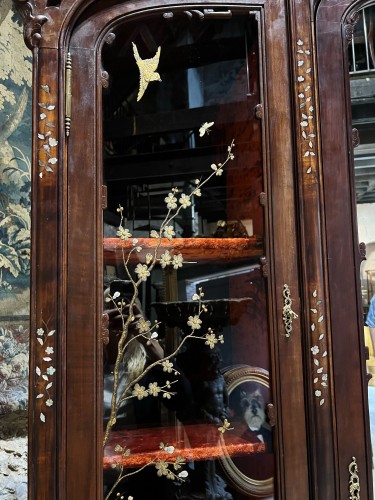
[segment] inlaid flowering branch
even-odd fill
[[[143,315],[137,306],[138,290],[140,285],[149,279],[157,264],[163,269],[171,267],[177,270],[183,266],[184,260],[181,253],[176,255],[167,250],[161,251],[162,239],[166,238],[171,241],[175,235],[173,222],[181,211],[191,206],[193,196],[201,196],[201,189],[213,176],[222,176],[226,163],[233,159],[234,140],[227,148],[227,156],[223,163],[211,164],[211,171],[206,178],[196,179],[193,190],[187,195],[174,186],[165,198],[166,214],[158,230],[151,231],[150,236],[158,241],[151,254],[147,252],[144,263],[138,263],[133,270],[129,267],[132,254],[142,252],[142,247],[136,237],[132,239],[132,235],[126,224],[123,206],[117,208],[121,220],[116,234],[122,241],[132,241],[132,248],[126,253],[122,250],[123,265],[132,290],[132,296],[125,301],[119,293],[108,294],[105,300],[121,319],[121,326],[117,349],[117,354],[113,372],[113,384],[109,419],[104,432],[103,447],[107,444],[113,427],[116,423],[119,410],[130,399],[141,400],[148,397],[161,397],[169,400],[174,396],[173,387],[177,380],[165,380],[164,384],[153,381],[146,384],[141,381],[158,365],[166,375],[180,376],[179,372],[174,365],[173,360],[187,341],[193,339],[202,341],[212,349],[219,343],[224,343],[223,335],[217,336],[211,327],[199,335],[202,326],[201,316],[208,310],[203,301],[204,293],[201,288],[193,295],[192,300],[197,302],[197,312],[186,319],[187,325],[190,329],[172,352],[150,363],[119,392],[121,369],[125,354],[131,344],[138,341],[145,346],[158,345],[158,329],[161,323],[156,321],[152,324]],[[108,500],[121,481],[151,465],[155,466],[158,476],[164,476],[169,479],[183,481],[187,476],[187,471],[180,469],[184,462],[180,456],[167,458],[165,453],[173,455],[174,447],[161,443],[160,448],[164,453],[138,469],[126,472],[120,458],[131,455],[131,450],[119,443],[114,450],[120,453],[119,459],[111,466],[120,473],[106,498]],[[231,430],[230,423],[225,418],[218,430],[219,434]],[[200,136],[208,133],[213,122],[201,125]]]
[[[301,144],[303,159],[303,163],[307,174],[311,173],[313,168],[312,161],[312,157],[316,156],[315,147],[315,142],[316,136],[314,126],[314,108],[312,100],[313,96],[311,84],[311,52],[309,48],[306,48],[305,44],[300,38],[297,42],[297,69],[298,93],[300,113],[300,125],[302,140]]]
[[[35,367],[36,374],[39,378],[39,383],[37,383],[37,387],[38,393],[36,397],[40,402],[41,406],[39,417],[43,424],[46,420],[45,410],[53,405],[53,377],[56,370],[53,365],[53,358],[54,350],[49,341],[54,334],[55,330],[48,331],[46,324],[44,328],[38,328],[36,333],[37,335],[37,341],[40,345],[41,357],[39,364]],[[46,407],[46,409],[43,408],[43,403]]]
[[[326,336],[324,318],[322,311],[322,302],[318,297],[317,290],[314,290],[312,294],[312,300],[310,309],[312,318],[310,327],[312,334],[312,342],[314,345],[310,348],[313,356],[314,370],[314,396],[319,399],[320,406],[324,405],[325,399],[323,393],[328,387],[328,377],[326,363],[325,361],[327,356],[326,343]]]
[[[57,158],[56,148],[58,144],[58,140],[53,135],[55,127],[54,118],[55,114],[54,111],[56,106],[51,102],[50,89],[48,85],[41,85],[42,92],[40,94],[43,99],[37,104],[41,110],[39,117],[39,132],[38,130],[39,148],[38,162],[39,168],[39,177],[43,177],[45,172],[52,173],[54,172],[52,167],[57,164],[58,159]]]

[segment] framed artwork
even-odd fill
[[[226,451],[225,439],[227,435],[222,436],[223,443],[224,457],[220,459],[221,465],[226,474],[229,483],[236,489],[245,494],[260,498],[268,498],[273,496],[273,488],[274,464],[272,430],[268,418],[267,405],[270,400],[269,372],[263,368],[240,365],[225,370],[224,377],[226,382],[229,400],[230,414],[230,421],[233,428],[232,432],[242,439],[256,443],[264,443],[263,451],[255,455],[237,456],[230,456]]]

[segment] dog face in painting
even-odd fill
[[[259,431],[264,424],[265,424],[266,416],[264,408],[264,401],[261,393],[259,389],[254,390],[256,391],[250,392],[241,391],[240,396],[240,403],[243,414],[243,417],[247,425],[251,431]]]

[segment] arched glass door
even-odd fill
[[[307,463],[303,391],[293,172],[289,97],[276,76],[288,80],[288,67],[282,63],[286,46],[285,18],[279,16],[276,24],[271,10],[259,5],[250,8],[183,10],[158,9],[133,17],[113,7],[113,13],[99,14],[77,26],[70,45],[72,65],[81,67],[72,87],[72,108],[80,106],[85,119],[78,124],[72,121],[69,142],[68,188],[69,196],[68,247],[68,352],[77,351],[76,336],[80,332],[80,349],[96,358],[90,369],[71,363],[68,397],[78,412],[87,413],[89,405],[98,419],[90,429],[98,436],[95,453],[89,457],[105,472],[96,481],[104,498],[165,499],[223,499],[284,498],[299,475],[296,495],[307,497]],[[81,422],[69,420],[70,434],[90,442]],[[88,295],[82,303],[83,275]],[[79,389],[78,379],[83,381],[85,395]],[[99,344],[92,343],[99,330]],[[287,360],[293,360],[293,375]],[[300,418],[291,422],[297,410]]]
[[[105,483],[107,498],[115,498],[116,494],[138,498],[154,498],[236,498],[273,497],[274,455],[272,408],[273,404],[269,378],[270,367],[267,282],[261,262],[265,258],[267,246],[263,200],[267,171],[262,149],[262,120],[256,115],[264,96],[259,72],[263,61],[260,46],[260,11],[235,16],[228,12],[220,18],[190,19],[185,13],[158,15],[141,22],[123,24],[113,30],[114,40],[103,48],[102,65],[109,75],[109,85],[103,92],[104,181],[108,198],[104,218],[104,312],[108,315],[109,340],[104,355]]]

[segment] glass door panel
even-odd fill
[[[165,14],[116,26],[112,43],[103,45],[102,65],[110,77],[102,96],[103,176],[107,191],[107,207],[104,212],[103,263],[104,278],[103,309],[107,340],[103,359],[104,409],[104,498],[146,499],[232,499],[273,498],[274,448],[269,411],[272,407],[267,286],[261,264],[267,248],[267,235],[262,197],[266,174],[263,147],[262,121],[255,114],[263,98],[261,89],[260,12],[194,21],[182,14]]]

